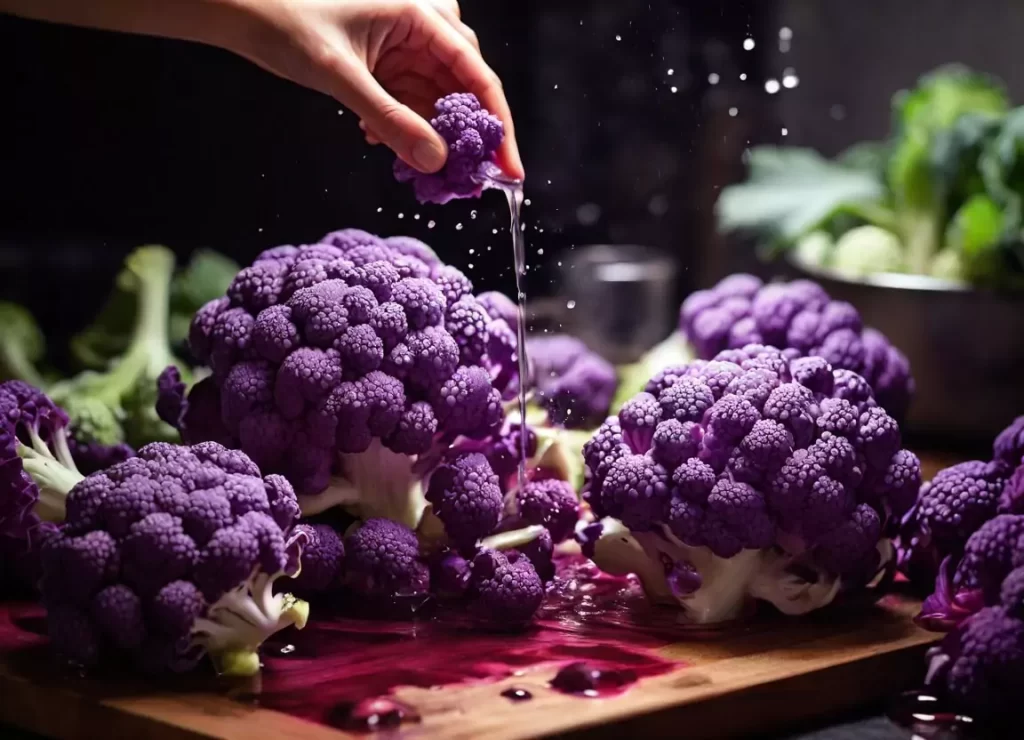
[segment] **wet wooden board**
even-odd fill
[[[938,638],[912,624],[920,603],[909,597],[892,594],[879,604],[855,614],[820,614],[780,621],[734,637],[676,643],[660,649],[661,654],[684,665],[669,673],[640,681],[623,694],[606,700],[566,696],[547,687],[556,669],[540,668],[498,682],[451,685],[439,690],[397,687],[393,696],[416,710],[421,720],[387,732],[388,736],[424,740],[518,740],[551,736],[624,737],[635,732],[642,736],[716,740],[774,731],[874,702],[920,681],[925,650]],[[338,740],[352,736],[339,730],[233,700],[206,687],[186,686],[172,692],[58,676],[53,672],[44,644],[29,644],[0,658],[0,722],[60,740],[198,740],[202,738],[261,740]],[[499,694],[511,686],[529,689],[534,699],[515,704]],[[925,478],[955,460],[924,457]]]
[[[828,617],[789,620],[734,638],[673,644],[658,651],[687,665],[670,673],[641,681],[622,695],[605,699],[586,699],[557,693],[546,686],[555,670],[540,669],[494,683],[456,685],[437,690],[399,687],[395,698],[416,709],[422,720],[388,733],[410,738],[515,740],[556,735],[620,736],[637,731],[647,737],[727,738],[780,729],[879,700],[921,679],[924,652],[937,636],[919,629],[910,620],[919,605],[910,598],[890,596],[880,605],[840,622]],[[235,701],[211,691],[187,687],[175,692],[146,693],[138,687],[47,675],[45,647],[38,645],[8,655],[0,665],[0,721],[49,737],[71,740],[122,738],[165,740],[212,738],[335,740],[350,736],[341,731]],[[528,689],[535,697],[529,702],[513,703],[499,695],[511,685]]]

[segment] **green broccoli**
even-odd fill
[[[45,352],[45,338],[30,311],[14,303],[0,302],[0,381],[11,380],[21,380],[41,388],[45,382],[37,367],[37,363],[41,361]]]
[[[157,376],[169,365],[176,365],[184,371],[185,365],[173,355],[169,332],[170,294],[176,259],[171,251],[162,246],[145,246],[136,250],[128,257],[118,278],[118,291],[135,297],[134,325],[123,355],[112,361],[106,371],[87,370],[74,377],[53,385],[49,390],[52,399],[68,411],[77,440],[114,444],[127,441],[135,447],[153,441],[177,441],[177,432],[158,418],[155,411]]]

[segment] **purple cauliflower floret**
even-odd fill
[[[998,502],[997,509],[999,513],[1007,513],[1024,514],[1024,458],[1006,481]]]
[[[472,609],[481,619],[495,627],[518,627],[530,619],[539,607],[544,595],[543,583],[529,559],[515,551],[507,553],[490,550],[483,550],[475,556],[472,562],[472,579],[470,588],[473,596]]]
[[[425,594],[429,587],[429,571],[425,562],[420,558],[419,543],[414,532],[400,524],[386,519],[369,519],[346,538],[344,547],[348,582],[354,588],[366,594],[385,596],[412,596]]]
[[[680,328],[703,359],[709,360],[724,350],[740,348],[754,343],[773,345],[801,356],[821,358],[813,363],[795,366],[793,379],[821,395],[846,399],[857,405],[871,397],[897,420],[905,415],[915,388],[906,357],[892,346],[884,336],[875,330],[863,327],[859,314],[851,304],[830,299],[821,286],[806,280],[763,285],[753,276],[739,274],[728,277],[709,290],[697,291],[684,302],[680,311]],[[832,389],[845,384],[847,372],[858,375],[859,382],[869,387],[867,394],[852,388]],[[833,380],[819,371],[821,360],[830,364],[836,373]]]
[[[552,422],[567,428],[588,428],[598,423],[607,416],[618,383],[615,367],[592,351],[582,341],[567,335],[548,335],[531,338],[527,343],[528,357],[531,364],[533,385],[541,404],[547,411]]]
[[[615,572],[622,568],[643,574],[641,579],[650,590],[653,578],[662,573],[666,582],[653,591],[660,598],[669,593],[698,619],[711,619],[717,609],[700,606],[710,585],[727,577],[717,573],[714,559],[731,562],[730,569],[763,557],[773,576],[751,576],[749,564],[731,578],[752,580],[753,598],[762,598],[795,613],[816,607],[804,602],[794,606],[789,588],[773,583],[787,572],[791,578],[805,579],[818,607],[833,597],[823,584],[839,582],[845,589],[863,587],[890,563],[892,548],[885,545],[888,533],[912,504],[920,480],[920,460],[900,447],[899,426],[881,408],[870,404],[870,390],[858,407],[835,395],[840,388],[832,365],[758,344],[726,350],[694,366],[677,366],[653,379],[644,391],[625,403],[618,416],[609,418],[583,448],[587,482],[584,496],[598,518],[619,519],[620,526],[601,526],[606,535],[591,544],[598,566],[607,558]],[[657,564],[613,566],[622,524]],[[824,306],[827,302],[812,287],[802,286],[799,305]],[[684,595],[672,584],[695,568],[701,581]],[[671,549],[676,545],[701,551],[691,556]],[[720,613],[735,614],[734,607]]]
[[[1003,580],[1014,567],[1013,561],[1019,539],[1024,535],[1024,516],[1003,514],[989,520],[970,536],[966,543],[963,556],[954,578],[954,583],[958,588],[981,589],[987,601],[992,604],[997,601]]]
[[[477,452],[459,456],[436,469],[431,478],[426,498],[433,506],[435,512],[444,524],[447,534],[460,548],[471,549],[479,539],[491,533],[497,525],[501,515],[503,500],[498,478],[485,457]]]
[[[260,669],[256,651],[264,639],[292,624],[303,627],[309,609],[289,594],[272,592],[277,579],[295,572],[306,535],[292,529],[299,512],[293,489],[281,476],[261,477],[259,469],[243,454],[209,441],[189,448],[156,442],[139,450],[138,456],[82,479],[67,492],[67,517],[63,529],[42,546],[42,594],[50,612],[52,641],[57,652],[79,662],[93,663],[117,655],[132,659],[147,672],[189,670],[207,652],[226,674],[249,675]],[[234,613],[246,613],[246,621],[235,620]]]
[[[1024,622],[999,605],[982,609],[968,619],[942,643],[941,647],[931,653],[932,667],[930,674],[931,682],[939,686],[958,710],[971,716],[975,721],[989,723],[995,726],[1012,726],[1019,709],[1019,698],[1024,687]]]
[[[993,444],[993,459],[1004,463],[1012,468],[1016,468],[1024,462],[1024,415],[1017,418],[997,436]]]
[[[295,529],[304,533],[307,541],[301,552],[301,567],[292,584],[293,589],[298,593],[309,594],[331,591],[341,586],[345,576],[345,549],[342,537],[332,526],[325,524],[298,524]]]
[[[579,505],[576,494],[571,484],[566,481],[550,478],[530,481],[516,492],[516,503],[518,512],[524,521],[530,524],[545,526],[554,543],[563,541],[573,534],[579,515]]]
[[[499,119],[482,109],[476,97],[469,93],[454,93],[435,102],[435,116],[430,123],[448,145],[448,158],[440,172],[429,174],[420,172],[397,158],[394,164],[394,176],[400,182],[412,182],[417,199],[422,203],[444,203],[457,198],[477,197],[482,193],[484,179],[495,166],[495,154],[504,137],[503,124]]]
[[[649,529],[654,523],[663,519],[671,494],[669,473],[665,468],[644,455],[628,455],[617,460],[611,467],[604,479],[601,488],[602,508],[623,521],[630,529],[643,530]]]
[[[952,466],[941,471],[930,481],[922,486],[916,503],[910,512],[901,537],[902,545],[908,549],[931,553],[935,566],[947,555],[958,555],[970,535],[995,514],[998,499],[1005,482],[1005,467],[979,461],[973,461]]]

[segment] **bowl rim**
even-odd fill
[[[814,277],[853,286],[863,286],[931,293],[944,293],[979,294],[986,293],[964,282],[926,275],[885,272],[875,273],[857,278],[853,278],[837,271],[832,268],[809,264],[793,255],[787,255],[785,259],[792,266]]]

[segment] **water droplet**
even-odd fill
[[[539,255],[543,255],[545,253],[544,252],[543,248],[541,248],[537,250],[537,254]],[[539,269],[540,266],[538,264],[537,268]],[[542,231],[544,230],[539,230]]]
[[[567,309],[571,310],[575,308],[576,306],[576,301],[574,300],[568,300],[566,304]]]
[[[295,646],[291,644],[288,644],[281,647],[278,652],[282,655],[287,655],[292,653],[296,650]]]
[[[473,254],[475,253],[475,249],[471,248],[468,250],[468,254],[472,255]]]
[[[741,81],[745,81],[747,79],[747,75],[746,73],[742,73],[738,76]]]
[[[748,51],[754,49],[755,43],[754,39],[750,38],[746,38],[743,42],[743,48]]]
[[[617,41],[621,41],[622,39],[621,35],[616,34],[615,39]]]
[[[670,89],[671,93],[673,93],[674,94],[678,92],[678,88],[676,86],[672,86]]]
[[[377,213],[381,213],[383,210],[382,206],[377,208]]]
[[[497,234],[498,232],[499,231],[495,228],[492,229],[492,234]]]
[[[477,211],[472,209],[470,213],[471,219],[476,219],[477,217]]]
[[[559,86],[557,83],[555,85],[554,83],[553,89],[557,90]]]
[[[400,219],[404,219],[404,213],[401,213],[401,212],[397,214],[397,218]]]
[[[779,31],[779,38],[783,40],[791,40],[793,36],[792,30],[788,27],[782,27]]]
[[[532,699],[532,695],[528,690],[520,688],[513,687],[501,692],[501,696],[502,696],[514,702],[526,701]]]
[[[767,93],[770,94],[776,94],[780,89],[780,84],[778,80],[771,78],[766,81],[764,86]]]
[[[790,89],[795,88],[799,83],[799,79],[792,68],[787,68],[784,72],[782,83],[783,87]]]
[[[787,136],[789,132],[788,133],[788,128],[783,127],[781,130],[781,135],[783,136]]]
[[[576,213],[578,221],[584,226],[592,225],[598,221],[601,215],[601,209],[597,204],[591,203],[587,203],[578,207]]]
[[[471,270],[474,269],[474,265],[473,263],[469,263],[467,268]]]
[[[530,206],[532,203],[530,199],[528,198],[524,200],[524,206]]]
[[[455,228],[457,231],[461,231],[463,229],[463,225],[461,222],[456,224]]]
[[[262,233],[264,229],[261,227],[259,227],[258,230],[259,233]]]
[[[661,216],[667,213],[669,205],[668,198],[663,194],[655,194],[650,200],[648,204],[648,209],[651,214],[655,216]]]
[[[420,220],[421,217],[418,213],[413,215],[414,220]]]
[[[674,73],[674,69],[670,68],[667,71],[667,75],[671,77]]]
[[[429,222],[428,220],[427,226],[429,229],[433,229],[436,225],[436,223],[434,220],[430,220]]]
[[[720,76],[716,73],[709,73],[708,80],[709,84],[713,85],[717,85],[720,80]]]
[[[738,108],[736,107],[730,107],[728,111],[729,116],[732,117],[736,117],[738,114]]]
[[[339,109],[337,112],[338,115],[342,115],[344,114],[344,110],[343,109]]]

